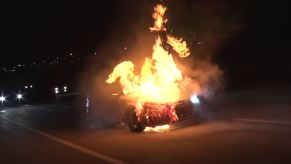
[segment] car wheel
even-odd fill
[[[129,129],[133,132],[143,132],[143,131],[145,128],[145,124],[141,121],[140,121],[136,115],[135,109],[132,109],[130,112],[130,114],[128,124]]]

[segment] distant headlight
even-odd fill
[[[3,95],[1,97],[0,95],[0,100],[3,104],[3,102],[7,100],[6,99]]]
[[[190,99],[190,100],[193,104],[197,104],[200,103],[200,100],[199,100],[197,95],[192,95]]]
[[[18,95],[17,93],[17,99],[19,99],[19,100],[23,98],[23,95],[19,93]]]

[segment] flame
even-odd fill
[[[174,109],[176,104],[182,97],[181,89],[182,85],[179,85],[187,78],[178,68],[173,58],[173,56],[163,45],[167,43],[176,51],[179,57],[186,57],[190,55],[186,42],[181,39],[177,39],[172,36],[167,35],[165,39],[166,43],[163,40],[160,36],[157,37],[153,46],[153,51],[151,57],[145,58],[144,63],[139,74],[136,74],[135,69],[135,65],[130,61],[124,61],[118,64],[105,82],[110,84],[119,81],[125,98],[134,102],[136,109],[137,117],[140,114],[144,104],[147,103],[167,104],[173,106],[171,109]],[[161,5],[157,5],[154,9],[153,19],[155,20],[154,27],[150,27],[150,31],[166,31],[164,24],[168,21],[163,17],[167,9],[167,8]],[[165,125],[153,128],[153,131],[163,131],[169,129],[170,125]],[[171,123],[178,120],[174,110],[169,110],[172,112],[166,114],[171,117]],[[161,104],[161,108],[157,107],[160,111],[167,106]]]
[[[168,35],[167,36],[167,43],[171,45],[176,52],[178,53],[179,57],[186,57],[190,55],[189,48],[187,46],[186,42],[181,39],[183,38],[178,39],[172,36]]]
[[[167,8],[159,4],[155,7],[154,8],[154,12],[152,16],[153,17],[155,21],[154,23],[154,27],[150,27],[150,31],[166,31],[166,27],[165,29],[164,25],[167,21],[168,20],[163,18],[165,13],[167,9]]]
[[[177,67],[175,63],[172,55],[167,50],[163,48],[162,40],[160,36],[158,36],[153,47],[153,52],[151,58],[146,58],[141,68],[141,72],[137,76],[134,72],[135,65],[130,61],[126,61],[122,62],[115,67],[113,71],[105,82],[110,84],[119,80],[124,95],[129,99],[134,100],[141,103],[145,102],[168,103],[173,103],[181,99],[181,90],[178,82],[184,80],[181,71]],[[154,8],[154,12],[153,17],[155,20],[154,27],[150,28],[152,32],[153,31],[162,31],[167,29],[163,25],[167,22],[163,17],[167,8],[159,4]],[[169,43],[178,54],[181,57],[186,57],[190,55],[189,49],[187,47],[186,42],[181,39],[177,39],[171,36],[167,36],[167,43]]]
[[[146,127],[144,131],[147,132],[166,132],[170,130],[171,126],[167,124],[165,125],[158,126],[152,127]]]
[[[130,61],[125,61],[117,65],[106,81],[106,83],[113,83],[119,79],[124,95],[125,95],[131,99],[138,100],[142,102],[149,102],[164,103],[175,102],[179,100],[181,96],[180,90],[179,86],[177,82],[183,80],[182,73],[177,67],[175,63],[171,54],[162,47],[161,37],[158,37],[155,44],[153,48],[152,58],[146,58],[141,70],[140,75],[134,75],[134,64]]]

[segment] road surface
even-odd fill
[[[0,109],[0,163],[19,163],[23,164],[42,163],[80,163],[84,164],[91,163],[169,163],[198,163],[202,164],[211,163],[291,163],[291,97],[290,90],[279,91],[250,91],[221,94],[207,104],[207,111],[204,112],[203,121],[195,119],[175,124],[171,131],[162,133],[151,132],[141,133],[131,133],[126,128],[118,126],[109,121],[100,120],[90,121],[80,123],[77,119],[69,113],[55,108],[51,104],[25,105]]]

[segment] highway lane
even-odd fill
[[[1,129],[0,130],[0,159],[1,163],[6,164],[10,163],[17,164],[35,164],[41,163],[44,164],[49,164],[54,163],[58,164],[69,163],[84,163],[88,164],[99,163],[108,163],[103,160],[99,159],[78,151],[57,143],[32,132],[20,126],[14,124],[2,118],[0,120]]]
[[[1,152],[6,156],[1,156],[1,160],[7,161],[12,158],[17,162],[23,158],[28,161],[31,159],[39,161],[52,161],[76,163],[84,163],[88,162],[103,163],[107,163],[101,158],[95,158],[80,150],[71,148],[66,145],[47,138],[21,126],[24,125],[42,132],[69,142],[84,148],[126,163],[291,163],[291,126],[287,124],[276,124],[276,120],[289,123],[290,117],[290,105],[288,101],[284,102],[270,102],[256,103],[247,100],[251,103],[239,103],[239,101],[229,104],[217,104],[217,110],[222,112],[210,111],[215,114],[211,119],[203,122],[189,121],[185,123],[176,124],[174,129],[169,132],[161,133],[157,133],[151,132],[138,134],[129,132],[126,128],[113,126],[110,122],[103,122],[104,128],[99,125],[94,128],[89,128],[76,124],[75,120],[68,117],[56,117],[61,115],[58,112],[54,113],[49,105],[32,106],[25,106],[17,108],[10,108],[5,112],[1,114],[1,146]],[[253,122],[245,119],[267,120],[269,122]],[[20,124],[20,126],[11,122],[7,121],[3,118],[8,118]],[[24,147],[31,147],[30,151],[25,151]]]

